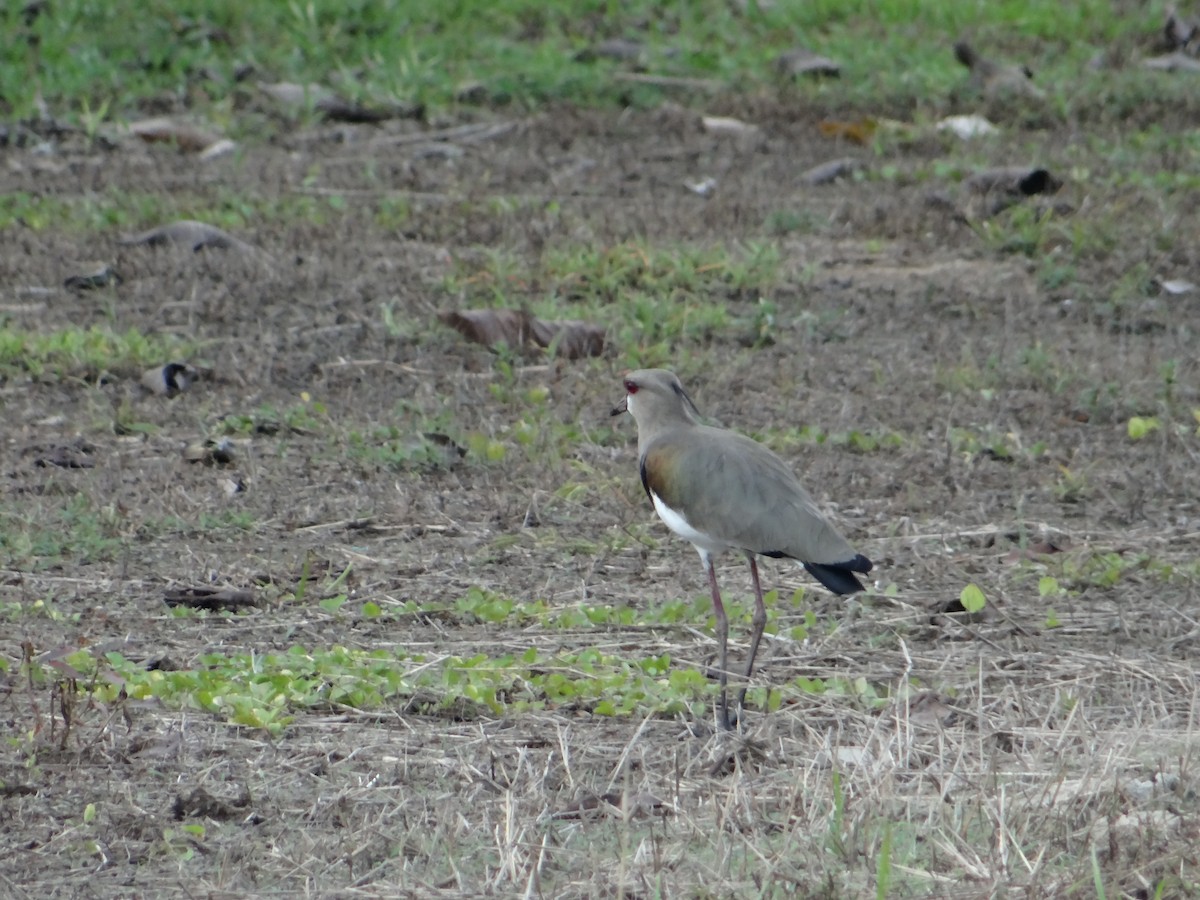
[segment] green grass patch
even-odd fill
[[[548,250],[533,267],[504,253],[492,252],[481,265],[460,271],[445,281],[446,293],[467,297],[468,306],[525,307],[543,319],[580,319],[603,324],[631,366],[663,363],[679,344],[701,345],[739,328],[752,343],[766,325],[760,302],[778,289],[781,280],[779,247],[765,242],[729,247],[718,246],[660,245],[637,239],[602,248],[587,246],[558,247]]]
[[[18,227],[36,231],[92,232],[113,229],[129,232],[145,229],[175,219],[195,219],[220,228],[236,231],[258,224],[269,223],[324,225],[347,215],[347,202],[338,194],[319,196],[300,192],[261,194],[221,187],[211,195],[184,191],[147,193],[114,189],[102,192],[68,196],[17,191],[0,196],[0,231]],[[378,202],[380,210],[389,205],[381,197]]]
[[[22,680],[33,688],[52,684],[69,675],[99,703],[118,704],[127,696],[135,700],[156,699],[171,707],[200,710],[220,717],[232,724],[281,734],[300,712],[343,708],[376,709],[401,704],[425,714],[463,716],[503,715],[540,710],[575,710],[603,717],[696,714],[695,704],[711,702],[719,686],[693,666],[674,664],[669,652],[630,660],[590,649],[572,653],[543,654],[534,647],[520,654],[431,657],[399,650],[311,649],[295,646],[281,653],[207,653],[188,669],[148,671],[112,650],[99,657],[83,648],[48,666],[30,662],[22,663]],[[760,708],[777,709],[792,696],[833,692],[874,708],[886,702],[886,689],[860,678],[797,679],[781,688],[752,688],[747,697]]]
[[[236,3],[231,0],[183,0],[149,14],[132,1],[62,0],[28,24],[20,4],[7,4],[0,16],[0,25],[11,40],[10,64],[0,69],[0,94],[19,118],[32,114],[32,82],[51,103],[87,123],[122,114],[156,95],[203,96],[215,121],[229,117],[244,87],[235,74],[248,62],[267,80],[336,82],[352,98],[399,98],[447,107],[463,83],[480,83],[485,103],[531,106],[560,101],[588,104],[654,105],[665,97],[667,89],[618,77],[633,64],[579,54],[600,40],[619,38],[642,44],[638,68],[652,75],[709,79],[719,90],[753,90],[764,85],[785,87],[773,64],[779,53],[802,43],[841,61],[842,79],[798,85],[813,101],[835,106],[911,107],[944,95],[966,77],[950,53],[953,41],[963,35],[1030,64],[1051,94],[1050,109],[1074,117],[1082,109],[1144,115],[1146,97],[1165,107],[1192,95],[1186,79],[1139,71],[1087,74],[1086,62],[1115,43],[1148,41],[1163,23],[1161,2],[1130,13],[1122,7],[1093,0],[1050,6],[1015,0],[980,5],[928,0],[821,0],[811,3],[733,4],[718,0],[551,3],[517,0],[417,4],[393,0],[314,0],[304,3]]]
[[[645,609],[624,605],[593,606],[582,604],[565,607],[553,606],[542,599],[524,600],[473,586],[467,593],[453,602],[401,601],[398,605],[384,608],[381,613],[384,618],[425,617],[466,625],[482,624],[524,629],[534,624],[549,631],[600,628],[630,628],[688,626],[715,627],[715,622],[710,599],[705,595],[657,603]],[[806,591],[798,588],[787,602],[779,603],[777,591],[764,594],[768,614],[767,633],[784,635],[795,641],[803,641],[817,625],[815,613],[806,606]],[[753,610],[753,601],[726,598],[725,605],[731,627],[750,627]],[[781,610],[786,610],[789,624],[783,625]],[[794,622],[798,615],[804,620],[800,623]]]
[[[840,447],[852,452],[863,453],[888,452],[902,449],[907,443],[906,437],[898,432],[886,429],[851,430],[844,432],[827,432],[817,426],[805,425],[778,429],[772,429],[752,435],[758,440],[777,452],[787,452],[798,446],[829,445]]]
[[[77,495],[59,509],[49,510],[12,505],[0,510],[0,564],[7,568],[40,570],[69,560],[75,565],[85,565],[114,559],[121,549],[124,523],[115,505],[98,507],[83,496]]]
[[[102,373],[124,372],[190,356],[195,348],[176,337],[145,334],[134,328],[120,333],[99,325],[85,329],[73,327],[51,332],[40,333],[11,328],[0,329],[0,382],[22,375],[40,379],[60,380],[70,378],[94,379]]]

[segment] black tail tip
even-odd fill
[[[825,587],[837,595],[844,595],[864,591],[865,587],[853,573],[868,573],[872,567],[871,561],[859,553],[852,559],[844,563],[830,564],[803,563],[805,569]]]

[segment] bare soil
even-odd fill
[[[179,215],[239,194],[293,204],[345,197],[345,209],[289,213],[236,233],[261,253],[120,246],[122,230],[9,229],[0,248],[4,321],[12,328],[48,330],[83,323],[197,338],[206,378],[175,399],[145,394],[134,370],[2,382],[4,506],[68,540],[65,556],[4,554],[1,707],[8,739],[0,748],[0,893],[9,896],[850,896],[874,893],[883,822],[898,822],[892,856],[925,872],[892,873],[896,895],[989,896],[1009,885],[1034,896],[1089,895],[1092,848],[1112,889],[1135,895],[1166,877],[1181,896],[1196,889],[1197,548],[1197,295],[1143,295],[1117,308],[1106,292],[1138,263],[1164,279],[1200,273],[1195,216],[1151,259],[1134,235],[1080,263],[1083,293],[1067,295],[1039,280],[1040,259],[999,251],[939,197],[958,188],[906,175],[960,152],[948,137],[919,138],[876,155],[823,137],[802,109],[738,109],[762,128],[755,138],[706,135],[680,112],[584,113],[562,108],[438,142],[413,140],[415,125],[313,127],[205,164],[164,147],[5,149],[0,188],[85,198],[111,191],[162,192]],[[711,736],[708,716],[607,719],[573,708],[499,717],[406,704],[383,710],[303,710],[280,737],[152,703],[130,704],[127,715],[79,702],[66,739],[54,690],[30,687],[17,673],[24,655],[97,644],[150,664],[195,667],[204,652],[344,646],[445,654],[601,647],[614,654],[672,653],[675,666],[707,667],[715,649],[709,630],[504,628],[424,617],[372,620],[354,612],[364,602],[454,600],[473,586],[554,605],[653,604],[706,590],[694,553],[657,524],[637,482],[634,422],[608,418],[629,360],[615,339],[601,360],[517,359],[514,395],[495,355],[437,324],[437,311],[487,304],[497,250],[534,272],[548,248],[632,242],[729,247],[772,243],[782,258],[771,341],[753,347],[757,296],[664,297],[663,303],[728,304],[732,327],[679,341],[674,364],[705,414],[750,433],[810,424],[827,433],[900,434],[902,444],[864,451],[835,441],[790,444],[784,451],[857,547],[877,562],[875,593],[849,602],[828,597],[795,566],[764,562],[764,576],[785,600],[800,586],[819,622],[807,642],[767,641],[756,683],[843,677],[887,693],[912,678],[927,694],[879,706],[854,693],[788,694],[780,711],[747,710],[742,739]],[[512,445],[501,461],[393,468],[352,450],[354,432],[497,434],[522,416],[520,390],[544,385],[554,418],[585,436],[565,454]],[[318,403],[323,426],[236,436],[233,468],[188,463],[180,448],[217,432],[220,418]],[[1077,136],[1066,128],[1002,138],[986,153],[994,163],[1065,165]],[[252,590],[264,602],[239,614],[176,618],[163,596],[188,586]],[[1142,227],[1153,217],[1122,213],[1117,193],[1097,199],[1069,180],[1060,195],[1078,217],[1110,217],[1117,229]],[[838,155],[898,174],[808,187],[799,173]],[[109,262],[125,279],[117,287],[76,293],[58,287],[90,260]],[[115,522],[116,544],[88,544],[68,512],[82,501]],[[37,466],[48,450],[88,444],[93,468]],[[316,587],[349,567],[350,604],[329,613]],[[729,596],[749,592],[745,563],[730,556],[719,573]],[[407,202],[409,217],[394,227],[371,213],[381,193]],[[961,589],[974,581],[988,596],[983,614],[954,612]],[[495,289],[533,303],[545,288],[518,274]],[[1125,433],[1131,415],[1159,415],[1164,427],[1137,442]],[[626,809],[574,814],[605,793],[632,798]],[[763,224],[782,210],[812,225],[772,234]],[[451,294],[446,279],[476,274],[482,288]],[[1040,597],[1043,574],[1057,575],[1069,595]],[[707,199],[682,184],[708,175],[718,187]],[[115,420],[154,424],[151,433],[117,434]],[[830,840],[840,802],[848,851]],[[299,602],[288,598],[303,578],[315,586]],[[1041,541],[1063,550],[1026,560]],[[1178,362],[1168,398],[1163,364]]]

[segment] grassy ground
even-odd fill
[[[8,428],[0,447],[0,704],[10,728],[0,753],[1,828],[12,851],[0,883],[8,896],[1041,896],[1168,897],[1200,895],[1195,760],[1200,418],[1195,306],[1199,237],[1195,74],[1144,71],[1141,61],[1160,52],[1164,5],[888,4],[226,4],[57,3],[35,17],[6,6],[5,33],[23,35],[0,69],[6,139],[0,176],[0,396]],[[625,368],[672,366],[709,416],[761,439],[790,461],[877,570],[866,597],[835,601],[793,567],[765,562],[771,621],[739,736],[712,734],[712,617],[694,554],[656,522],[637,482],[633,422],[609,418]],[[566,360],[529,347],[469,345],[438,314],[496,307],[601,326],[604,354]],[[320,82],[365,105],[423,103],[424,112],[372,124],[327,123],[314,103],[282,109],[257,84]],[[166,113],[235,138],[235,150],[210,161],[129,135],[128,121]],[[993,166],[1046,167],[1064,186],[998,211],[970,189],[972,175]],[[972,83],[950,48],[963,37],[992,56],[1033,67],[1038,91],[996,92]],[[198,251],[120,242],[177,218],[220,226],[252,246]],[[739,659],[751,617],[745,566],[730,556],[721,567]],[[774,59],[799,44],[839,60],[840,79],[783,78]],[[146,391],[143,373],[176,359],[197,367],[197,385],[175,398]],[[969,142],[936,128],[944,115],[985,113],[1000,132]],[[805,184],[808,167],[848,156],[857,168],[835,184]],[[738,117],[753,130],[705,132],[699,113]],[[829,135],[833,119],[866,141]]]

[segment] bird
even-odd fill
[[[866,590],[857,576],[871,571],[873,562],[853,548],[821,511],[791,469],[779,456],[757,441],[736,432],[702,423],[696,406],[675,373],[661,368],[632,371],[623,377],[624,397],[612,411],[613,417],[628,412],[637,424],[640,480],[658,515],[671,531],[693,544],[705,568],[715,615],[719,657],[720,723],[725,731],[733,730],[726,699],[728,622],[715,574],[714,559],[724,551],[740,551],[749,563],[755,597],[751,640],[745,676],[749,680],[767,619],[756,557],[797,559],[816,580],[838,596]],[[744,702],[745,686],[738,697],[739,710]]]

